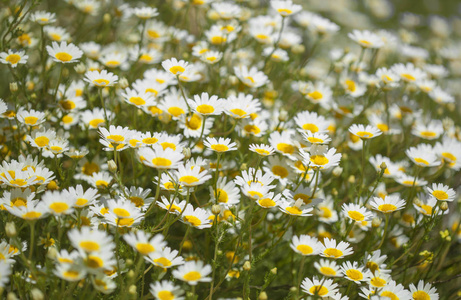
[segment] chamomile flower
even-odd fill
[[[261,207],[267,209],[279,206],[281,203],[282,199],[282,195],[280,194],[274,195],[274,193],[272,192],[262,193],[262,197],[258,197],[260,198],[256,200],[256,204]]]
[[[70,187],[66,190],[62,191],[65,192],[64,197],[68,198],[75,199],[74,207],[80,208],[89,206],[93,204],[98,199],[99,195],[97,190],[93,188],[88,188],[84,191],[82,184],[81,186],[80,184],[75,187]]]
[[[181,214],[184,209],[186,205],[186,201],[185,200],[181,201],[178,201],[180,200],[171,196],[170,199],[165,198],[167,197],[161,196],[161,201],[157,201],[157,205],[161,207],[163,209],[169,211],[169,212],[177,215]]]
[[[191,285],[196,285],[200,282],[211,282],[211,278],[207,277],[211,272],[212,270],[210,265],[206,265],[201,261],[188,261],[183,265],[179,266],[176,270],[173,270],[172,274],[175,278],[185,282]]]
[[[136,207],[134,203],[130,201],[118,200],[108,200],[107,203],[108,213],[103,216],[107,222],[113,226],[120,227],[132,227],[138,225],[142,220],[144,218],[144,214],[140,212],[140,209]]]
[[[328,297],[332,296],[336,294],[338,290],[338,284],[334,283],[333,279],[319,280],[315,277],[312,280],[306,277],[303,281],[301,285],[302,290],[306,293],[313,296]]]
[[[275,150],[274,148],[268,145],[262,144],[252,144],[249,146],[249,150],[256,153],[262,157],[264,157],[269,156],[274,154]]]
[[[337,153],[335,148],[328,149],[326,145],[319,145],[315,144],[310,148],[310,154],[301,149],[300,152],[304,165],[314,168],[326,169],[334,167],[338,165],[341,159],[341,154]]]
[[[266,84],[268,80],[268,78],[264,73],[260,71],[255,67],[249,69],[245,66],[243,65],[238,67],[234,67],[234,70],[235,74],[242,82],[243,83],[249,87],[253,88],[257,88],[262,86]]]
[[[320,273],[324,276],[329,277],[340,277],[341,275],[341,270],[340,268],[334,260],[320,259],[320,261],[314,263],[314,266],[317,270]]]
[[[52,46],[46,46],[47,52],[52,58],[55,62],[66,63],[73,63],[78,61],[82,57],[83,53],[78,47],[71,43],[67,45],[67,42],[63,42],[59,44],[53,41]]]
[[[278,203],[278,207],[281,212],[294,216],[304,216],[302,217],[310,216],[312,215],[313,207],[309,205],[305,205],[302,199],[299,199],[295,201],[287,201],[283,200]]]
[[[370,202],[371,207],[375,210],[386,214],[394,212],[398,210],[404,209],[406,204],[406,201],[402,199],[397,195],[388,195],[383,198],[379,197],[373,197],[373,198]]]
[[[426,180],[415,177],[408,175],[404,174],[400,174],[399,176],[394,178],[395,180],[396,181],[401,184],[408,187],[419,186],[424,186],[428,183]]]
[[[28,201],[27,206],[5,206],[5,207],[7,211],[15,216],[27,221],[33,221],[47,217],[49,213],[49,211],[45,204],[40,202],[35,202],[31,201],[30,204]]]
[[[76,282],[84,278],[87,274],[87,272],[83,266],[78,264],[58,264],[57,263],[56,268],[53,272],[55,275],[62,279],[66,281],[72,282]]]
[[[224,177],[219,177],[216,185],[217,189],[216,191],[210,186],[210,199],[221,205],[232,206],[237,205],[240,201],[240,192],[236,185],[233,181],[225,181],[228,180]]]
[[[320,244],[317,239],[317,238],[309,236],[310,235],[300,235],[299,237],[297,236],[293,236],[290,246],[295,252],[304,256],[316,255],[320,253]]]
[[[438,201],[436,198],[432,197],[427,197],[426,195],[422,194],[418,194],[417,199],[420,201],[415,201],[413,204],[414,208],[420,213],[424,216],[429,217],[445,214],[449,213],[449,209],[442,211],[438,205]]]
[[[16,116],[17,120],[23,124],[29,126],[37,126],[45,122],[45,113],[43,112],[37,111],[32,109],[32,110],[27,111],[23,109],[21,109],[17,112]]]
[[[9,48],[8,52],[1,52],[0,55],[0,61],[1,63],[10,65],[12,68],[16,68],[18,64],[24,64],[27,62],[28,56],[29,55],[25,55],[25,51],[22,50],[18,51],[14,51],[10,49]]]
[[[211,222],[210,218],[209,220],[210,215],[207,211],[199,207],[195,209],[194,209],[192,205],[188,204],[190,205],[187,205],[183,213],[181,220],[182,222],[198,229],[202,229],[211,227],[212,226]]]
[[[97,230],[93,230],[88,227],[83,227],[79,229],[74,228],[69,231],[68,234],[69,239],[73,247],[77,249],[81,253],[85,255],[88,254],[102,252],[112,252],[115,247],[112,240],[113,238],[104,231]]]
[[[211,177],[206,170],[201,172],[200,168],[192,168],[194,169],[186,168],[180,164],[175,174],[175,176],[180,185],[184,186],[185,187],[194,187],[202,184],[211,178]]]
[[[118,82],[118,76],[106,70],[99,71],[95,70],[97,71],[88,71],[85,75],[84,81],[85,81],[95,86],[100,87],[112,86],[113,85]]]
[[[370,125],[354,124],[349,128],[349,132],[350,132],[356,136],[364,140],[370,139],[378,136],[382,134],[382,131],[375,127]]]
[[[73,212],[73,208],[76,202],[76,198],[65,197],[63,193],[59,191],[46,191],[42,197],[42,203],[47,206],[50,213],[57,216],[61,216],[70,214]]]
[[[369,278],[371,274],[362,267],[359,267],[357,262],[352,263],[348,261],[341,266],[341,270],[345,278],[358,284],[362,281],[367,281]]]
[[[218,153],[220,153],[237,150],[237,145],[234,141],[233,143],[230,138],[223,138],[221,137],[217,139],[208,137],[204,142],[204,145],[209,148],[209,149]]]
[[[417,300],[420,299],[434,300],[438,300],[439,298],[439,294],[437,293],[437,289],[434,287],[429,283],[424,284],[424,280],[420,280],[417,286],[415,286],[412,282],[409,286],[410,292],[412,297]]]
[[[254,183],[267,188],[267,189],[271,189],[275,187],[275,185],[271,185],[275,178],[270,174],[267,173],[263,174],[261,170],[256,170],[253,168],[249,168],[248,170],[244,171],[242,171],[241,176],[237,176],[235,180],[236,184],[242,187],[247,186],[249,186]]]
[[[405,153],[414,163],[420,167],[428,167],[437,166],[441,164],[441,162],[438,158],[433,150],[432,146],[428,144],[419,144],[419,145],[415,147],[411,147],[405,151]]]
[[[180,256],[178,255],[180,251],[174,250],[173,250],[169,247],[165,247],[159,251],[154,252],[148,255],[149,256],[144,258],[149,262],[161,268],[166,269],[178,266],[184,264],[184,259]]]
[[[229,96],[227,100],[224,104],[225,104],[225,113],[235,119],[240,119],[249,118],[252,114],[256,113],[260,110],[261,102],[257,99],[253,99],[253,95],[247,95],[243,93],[239,93],[238,95],[233,95]]]
[[[137,17],[142,20],[146,20],[159,15],[157,8],[149,7],[136,7],[132,9],[132,13]]]
[[[308,132],[301,132],[303,136],[306,141],[312,144],[328,144],[331,140],[331,138],[326,134],[325,134],[318,132],[313,133],[310,131],[306,131]]]
[[[164,300],[168,299],[175,300],[184,300],[183,294],[184,294],[183,290],[179,287],[175,286],[172,282],[165,280],[161,281],[157,281],[155,282],[150,284],[150,292],[154,297],[157,300]]]
[[[137,154],[140,159],[142,163],[150,167],[158,169],[177,169],[185,156],[182,153],[169,148],[164,149],[161,145],[155,145],[152,147],[145,147],[138,150]]]
[[[32,147],[38,148],[40,149],[44,149],[49,145],[50,141],[54,140],[56,137],[56,132],[50,129],[46,129],[42,129],[33,131],[31,135],[26,136],[26,141],[28,141]]]
[[[361,47],[366,48],[378,49],[384,46],[384,43],[382,39],[376,34],[368,30],[361,31],[357,30],[353,30],[352,32],[348,34],[348,37],[361,46]]]
[[[188,67],[189,64],[183,60],[178,61],[176,58],[172,58],[162,62],[162,67],[168,72],[176,76],[178,76],[185,72]]]
[[[320,116],[315,112],[304,111],[299,113],[295,116],[294,120],[300,129],[301,129],[305,132],[318,133],[316,132],[323,133],[327,131],[329,126],[329,122],[322,116]]]
[[[139,208],[144,210],[148,208],[154,200],[154,197],[149,197],[149,195],[151,191],[150,189],[143,189],[142,187],[138,187],[138,188],[132,186],[129,190],[126,186],[125,188],[125,192],[123,196],[122,197],[129,201],[130,201],[135,204],[135,206]]]
[[[281,133],[277,131],[275,131],[270,134],[269,139],[269,143],[275,150],[277,152],[290,158],[293,158],[296,150],[296,146],[294,143],[293,135],[294,131],[282,131]]]
[[[412,297],[411,293],[407,290],[406,290],[402,284],[398,284],[394,281],[391,281],[378,292],[379,296],[383,297],[387,297],[393,299],[402,300],[407,299],[411,299]]]
[[[301,5],[293,4],[292,0],[272,0],[270,3],[272,8],[278,12],[282,17],[285,17],[290,16],[297,13],[302,10],[302,6]]]
[[[426,187],[426,191],[427,191],[429,195],[440,201],[446,201],[450,202],[454,200],[456,193],[453,189],[441,183],[437,184],[438,183],[432,183],[432,188]]]
[[[220,115],[224,110],[224,99],[218,99],[218,96],[214,95],[210,97],[208,93],[203,93],[200,95],[194,95],[194,99],[187,99],[188,103],[191,109],[202,116],[216,115]]]
[[[335,239],[333,239],[325,238],[322,245],[321,246],[321,251],[320,255],[324,257],[336,259],[342,258],[349,255],[353,253],[353,252],[352,248],[348,247],[351,245],[347,242],[342,241],[338,243],[337,243]]]
[[[222,58],[223,57],[223,53],[218,51],[213,51],[211,50],[206,52],[200,56],[201,61],[211,65],[214,64],[218,63]]]
[[[35,22],[42,26],[45,25],[47,25],[55,22],[56,20],[56,15],[57,14],[44,11],[37,11],[32,14],[31,15],[31,21]]]
[[[122,96],[124,101],[129,104],[137,107],[140,108],[155,105],[154,98],[151,94],[152,93],[141,93],[129,88],[128,88],[121,94]]]
[[[427,77],[426,73],[422,70],[416,67],[411,63],[407,63],[406,65],[400,63],[393,66],[392,66],[391,70],[401,78],[401,80],[407,83],[413,83],[426,78]]]
[[[141,230],[140,230],[135,233],[132,232],[124,235],[123,237],[128,244],[134,249],[142,255],[149,255],[162,250],[166,245],[166,243],[162,234],[158,234],[152,237],[148,234]]]
[[[412,134],[416,136],[420,137],[424,139],[431,140],[437,139],[442,135],[444,131],[443,126],[441,121],[437,120],[431,120],[429,123],[425,124],[418,122],[415,125],[412,129]]]
[[[366,208],[354,203],[351,203],[347,204],[343,204],[342,209],[344,215],[353,221],[358,222],[369,221],[373,218],[373,214],[366,209]]]

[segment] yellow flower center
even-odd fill
[[[377,124],[376,127],[380,130],[384,132],[387,132],[389,129],[388,125],[381,123],[379,124]]]
[[[16,64],[20,61],[21,57],[20,55],[16,54],[11,54],[7,56],[5,60],[11,64],[11,65],[15,65]]]
[[[277,144],[277,149],[283,153],[292,154],[294,153],[295,149],[296,148],[292,145],[285,143],[281,143]]]
[[[137,106],[145,105],[146,101],[140,97],[132,97],[129,99],[130,103],[131,103]]]
[[[71,110],[75,108],[76,106],[76,105],[73,101],[69,100],[63,100],[59,102],[59,103],[64,110]]]
[[[187,185],[191,185],[197,182],[199,182],[199,179],[197,177],[190,175],[185,175],[187,176],[183,176],[178,180],[182,183],[185,183]]]
[[[437,200],[446,200],[450,197],[448,195],[445,191],[439,190],[434,190],[432,194]]]
[[[92,255],[89,255],[87,259],[86,260],[86,264],[89,268],[96,269],[103,267],[104,263],[102,259],[100,257]]]
[[[288,15],[292,14],[292,10],[285,8],[280,8],[276,10],[280,13],[280,14],[285,16]]]
[[[229,147],[227,145],[219,144],[213,144],[215,145],[211,145],[211,149],[212,149],[217,152],[224,152],[229,150]]]
[[[30,125],[35,125],[37,123],[38,119],[37,117],[33,116],[27,116],[29,117],[25,117],[24,120],[25,124]]]
[[[119,143],[124,141],[125,139],[125,137],[121,135],[110,135],[105,138],[108,140],[109,140],[114,143]]]
[[[130,216],[131,215],[130,212],[125,209],[121,208],[114,208],[112,212],[120,218],[125,218]]]
[[[302,127],[304,130],[311,131],[313,133],[315,133],[319,131],[318,125],[317,127],[315,124],[311,123],[307,123],[302,126]]]
[[[173,293],[171,291],[165,290],[166,291],[162,291],[158,292],[157,297],[161,300],[173,300],[175,297]]]
[[[419,164],[429,165],[429,162],[421,158],[414,158],[415,162]]]
[[[87,204],[88,202],[88,200],[83,198],[78,198],[76,202],[76,206],[83,206]]]
[[[401,78],[402,76],[404,80],[407,81],[415,81],[416,79],[415,77],[410,74],[401,74]]]
[[[302,209],[301,211],[298,207],[295,206],[291,206],[293,207],[288,207],[287,206],[286,211],[290,213],[290,214],[299,215],[302,213]]]
[[[176,150],[176,145],[174,143],[164,142],[162,143],[161,144],[162,147],[165,151],[168,148],[170,148],[174,150]]]
[[[107,86],[110,82],[110,81],[105,79],[99,78],[101,79],[97,79],[93,80],[93,83],[98,86]]]
[[[27,200],[23,198],[18,197],[14,199],[11,199],[11,206],[19,207],[24,206],[22,207],[27,207]]]
[[[346,271],[346,276],[355,281],[362,280],[363,278],[363,273],[358,270],[354,269],[350,269]]]
[[[170,260],[164,257],[161,257],[153,260],[154,262],[159,264],[163,266],[164,267],[168,267],[172,265],[170,264],[172,264]]]
[[[51,145],[50,150],[55,153],[60,153],[63,149],[62,147],[56,146],[52,146]]]
[[[148,62],[152,61],[153,57],[148,54],[142,54],[140,58],[138,59],[142,62]]]
[[[42,213],[34,211],[30,211],[32,212],[28,212],[22,215],[23,220],[24,219],[31,220],[38,219],[42,214]]]
[[[213,36],[211,39],[211,43],[215,45],[217,45],[225,43],[227,40],[227,38],[223,36]]]
[[[289,174],[288,170],[284,167],[279,165],[276,165],[272,167],[272,171],[274,175],[279,176],[281,178],[286,178]]]
[[[67,203],[61,202],[55,202],[51,204],[50,204],[49,208],[55,212],[56,213],[61,213],[69,209],[69,205]]]
[[[385,213],[389,213],[395,211],[397,208],[398,207],[392,204],[390,204],[384,203],[386,204],[379,205],[378,208],[381,212]]]
[[[344,253],[340,250],[335,248],[328,248],[324,250],[324,254],[328,257],[337,258],[341,257],[343,254]]]
[[[360,131],[356,133],[356,135],[363,139],[366,139],[374,137],[372,136],[374,135],[370,132],[366,131]]]
[[[240,117],[242,117],[248,113],[243,110],[238,108],[236,108],[234,109],[229,110],[234,114]]]
[[[268,35],[262,34],[257,34],[255,37],[258,39],[262,40],[266,40],[270,37]]]
[[[169,69],[169,71],[175,75],[177,75],[179,73],[183,73],[185,70],[185,68],[181,66],[174,66]]]
[[[64,277],[68,278],[73,280],[78,278],[80,274],[79,272],[71,270],[67,270],[69,271],[65,271],[63,274]]]
[[[325,266],[324,266],[320,268],[320,272],[324,275],[327,276],[334,276],[336,275],[336,271],[332,268]]]
[[[303,244],[299,245],[295,248],[299,251],[304,255],[312,254],[313,252],[313,248],[308,245],[304,245]]]
[[[200,273],[197,271],[192,271],[187,273],[183,276],[183,278],[184,280],[189,281],[198,281],[202,277]]]
[[[326,164],[330,161],[325,156],[321,155],[314,155],[310,157],[310,161],[316,165],[321,165],[321,166]]]
[[[136,248],[142,255],[146,255],[148,254],[155,251],[155,247],[148,243],[138,243],[136,244]]]
[[[255,151],[259,154],[263,156],[266,156],[270,154],[270,152],[264,149],[255,149]]]
[[[432,215],[432,208],[433,210],[432,206],[423,204],[422,206],[421,204],[421,207],[424,211],[426,215]]]
[[[118,219],[116,220],[118,225],[122,227],[124,226],[128,226],[128,227],[133,225],[134,221],[134,219],[132,218],[125,218],[121,219]]]
[[[364,39],[358,41],[361,45],[365,47],[369,47],[372,46],[372,43],[366,40],[362,40]]]
[[[382,292],[380,296],[384,297],[388,297],[392,300],[398,300],[400,299],[397,295],[392,292],[388,291],[383,291],[385,292]]]
[[[226,191],[222,189],[218,189],[217,191],[218,197],[218,202],[223,203],[227,203],[229,199],[228,200],[228,195]]]
[[[104,64],[107,66],[112,68],[115,67],[116,67],[120,65],[120,61],[114,60],[110,60],[112,61],[108,61]]]
[[[364,220],[364,215],[358,211],[348,211],[348,216],[352,219],[358,222],[360,222]]]
[[[271,200],[273,199],[267,198],[265,198],[258,201],[258,203],[263,207],[269,208],[270,207],[274,207],[276,205],[275,201]]]
[[[72,60],[73,56],[65,52],[58,52],[60,53],[56,53],[55,56],[57,59],[63,62],[68,62],[68,61]]]
[[[90,176],[94,173],[99,172],[99,167],[96,163],[92,162],[86,162],[82,168],[82,172],[86,175]]]
[[[179,107],[172,107],[168,108],[168,113],[169,113],[175,117],[179,117],[181,115],[185,113],[183,109]]]
[[[370,283],[372,286],[380,288],[385,286],[387,284],[386,280],[383,279],[379,277],[373,277],[370,281]]]
[[[430,300],[431,298],[425,291],[419,290],[417,291],[415,291],[412,296],[414,300]]]
[[[313,91],[313,92],[308,93],[308,97],[309,97],[315,100],[319,100],[323,98],[323,94],[321,92],[317,91]]]
[[[312,143],[314,144],[317,143],[323,143],[324,141],[322,139],[314,137],[308,137],[307,140]]]
[[[201,104],[196,108],[197,112],[201,113],[202,114],[210,114],[214,112],[214,110],[215,110],[213,106],[206,104]]]
[[[184,216],[184,221],[189,223],[193,226],[198,226],[202,224],[201,220],[196,217],[192,215],[188,215],[190,216]]]
[[[171,160],[165,158],[159,157],[152,159],[152,164],[155,166],[166,167],[171,166],[172,163]]]
[[[202,121],[200,117],[196,114],[193,114],[191,118],[187,119],[186,120],[186,124],[185,124],[189,129],[194,130],[198,130],[202,125]]]
[[[351,92],[354,92],[356,89],[356,83],[352,80],[346,80],[345,82],[347,90]]]
[[[329,292],[327,288],[325,286],[317,285],[313,285],[309,290],[310,293],[316,295],[321,296],[325,296]]]
[[[255,125],[254,125],[249,124],[244,126],[244,130],[249,133],[255,134],[256,135],[260,133],[261,131],[261,129]]]
[[[90,121],[89,124],[91,127],[95,128],[104,123],[105,121],[102,119],[94,119]]]
[[[144,205],[144,199],[140,197],[136,196],[130,196],[129,199],[132,203],[134,203],[136,207],[140,207]]]
[[[38,147],[39,146],[41,148],[47,146],[49,142],[49,139],[45,136],[41,136],[34,139],[34,140]]]
[[[253,198],[259,199],[260,198],[264,195],[263,194],[257,191],[248,191],[248,194]]]
[[[88,252],[92,252],[97,251],[100,249],[100,245],[97,243],[93,241],[81,241],[79,244],[79,245],[84,251]]]
[[[327,219],[332,217],[332,213],[330,209],[327,207],[323,207],[325,206],[318,208],[320,209],[322,214],[321,217],[323,218],[327,218]]]

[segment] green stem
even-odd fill
[[[385,226],[382,239],[380,243],[377,248],[374,249],[374,251],[375,251],[381,248],[381,246],[382,246],[387,235],[389,220],[389,214],[386,214],[385,216],[386,220],[385,222]]]
[[[34,247],[35,243],[35,221],[31,221],[30,223],[29,221],[30,229],[30,247],[29,258],[28,256],[29,261],[31,261],[33,256]]]

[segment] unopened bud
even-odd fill
[[[259,300],[267,300],[268,298],[268,297],[265,291],[262,291],[259,296],[258,299]]]
[[[14,222],[7,222],[5,226],[6,235],[11,238],[15,237],[17,234],[16,227]]]
[[[249,261],[245,261],[244,266],[243,264],[243,268],[245,271],[249,271],[251,268],[251,263]]]
[[[117,166],[114,160],[109,160],[108,163],[108,168],[110,172],[115,173],[117,170]]]
[[[134,278],[135,276],[135,272],[133,270],[129,270],[127,274],[128,278]]]
[[[118,83],[119,87],[123,89],[127,88],[129,85],[129,84],[128,80],[124,77],[120,78],[120,79]]]
[[[376,228],[380,226],[382,222],[382,220],[380,218],[376,217],[372,219],[372,226]]]
[[[231,85],[236,85],[238,82],[238,78],[236,76],[231,75],[228,79]]]
[[[129,267],[133,265],[134,261],[131,259],[127,259],[125,263],[127,267]]]
[[[18,86],[17,82],[11,82],[9,86],[11,92],[13,93],[18,91]]]
[[[31,291],[31,298],[34,300],[42,300],[44,299],[44,295],[42,291],[36,288],[33,288]]]
[[[136,295],[137,293],[137,289],[136,285],[131,285],[129,288],[129,293],[133,295]]]
[[[335,188],[334,187],[331,191],[331,193],[333,196],[337,196],[338,194],[338,190]]]
[[[354,175],[350,175],[348,179],[348,182],[353,184],[353,182],[354,184],[356,180]]]
[[[243,171],[248,169],[248,165],[246,163],[242,163],[240,167],[240,170]]]
[[[270,272],[275,275],[277,274],[277,268],[276,267],[272,269],[271,268]]]
[[[384,171],[385,170],[387,169],[387,164],[383,161],[380,165],[380,169]]]
[[[17,295],[16,297],[15,293],[11,292],[10,291],[7,295],[6,299],[9,300],[18,300]]]
[[[54,247],[49,247],[46,255],[49,259],[53,260],[57,258],[58,252],[56,248]]]
[[[294,293],[298,290],[297,287],[293,286],[291,288],[290,286],[290,290],[293,294]]]
[[[415,198],[413,202],[414,204],[420,207],[421,207],[422,203],[421,202],[418,198]]]
[[[278,119],[280,122],[284,122],[287,121],[288,117],[288,113],[287,111],[282,109],[279,114]]]
[[[295,54],[297,54],[304,53],[305,51],[305,46],[301,44],[297,44],[299,45],[295,45],[291,47],[291,51]]]
[[[441,203],[440,208],[443,212],[444,211],[448,210],[448,203],[444,201],[444,202]]]
[[[84,74],[86,71],[86,67],[84,63],[80,63],[78,64],[74,67],[74,70],[79,74]]]
[[[104,24],[105,23],[109,23],[111,20],[111,15],[109,13],[105,13],[103,17]]]
[[[333,170],[332,172],[334,176],[338,177],[342,174],[343,170],[343,168],[338,166],[336,166]]]
[[[184,147],[182,150],[182,154],[184,155],[184,159],[186,159],[186,160],[190,158],[191,156],[191,149],[187,147]]]
[[[212,209],[212,213],[215,215],[218,215],[221,211],[221,206],[219,205],[215,205],[217,204],[213,205],[211,211]]]

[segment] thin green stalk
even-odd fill
[[[382,239],[380,243],[373,251],[375,251],[379,249],[380,249],[383,244],[388,232],[389,219],[389,214],[385,214],[386,221],[385,222],[385,226]]]

